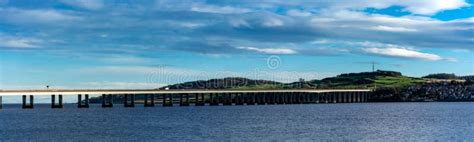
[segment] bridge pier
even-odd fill
[[[268,99],[266,100],[268,101],[266,101],[268,105],[272,105],[276,104],[276,99],[275,95],[276,97],[275,93],[265,93],[268,95],[266,95]]]
[[[275,93],[276,97],[277,101],[276,99],[276,104],[284,104],[284,95],[283,94],[279,92],[280,93]]]
[[[332,94],[332,92],[328,92],[327,95],[327,103],[332,103],[333,92]]]
[[[333,103],[334,97],[334,92],[329,92],[327,93],[328,97],[327,102],[329,103]]]
[[[246,105],[255,105],[256,101],[256,97],[255,93],[246,93],[247,97],[246,96],[247,100]]]
[[[222,102],[224,103],[221,103],[225,106],[232,105],[232,93],[223,93],[222,95],[223,101]]]
[[[78,103],[77,101],[78,108],[89,108],[89,95],[87,94],[85,94],[85,98],[84,102],[82,99],[82,95],[80,93],[78,96]]]
[[[357,103],[357,99],[359,95],[359,92],[354,92],[354,100],[351,102],[356,103]]]
[[[296,101],[297,104],[301,104],[303,100],[303,96],[302,93],[298,92],[300,93],[296,93],[297,96]]]
[[[2,96],[0,96],[0,109],[3,109],[3,103]]]
[[[331,102],[333,103],[337,103],[337,92],[330,93],[332,94],[332,96],[331,94],[332,98]]]
[[[358,96],[357,92],[353,92],[351,93],[352,95],[352,103],[356,103],[357,101],[357,94]]]
[[[180,94],[180,106],[189,106],[190,102],[189,104],[189,94]]]
[[[264,104],[270,104],[270,102],[271,100],[270,101],[271,97],[270,95],[272,94],[269,93],[263,93],[263,96]]]
[[[124,107],[135,107],[135,95],[131,94],[125,94],[123,100],[124,98],[124,103],[123,101]],[[130,97],[130,101],[129,99]]]
[[[56,95],[52,94],[54,95],[51,95],[51,108],[63,108],[63,103],[62,99],[63,101],[62,97],[63,99],[62,95],[58,95],[58,104],[56,104],[55,98],[56,100]]]
[[[163,99],[161,100],[163,101],[162,106],[166,107],[171,106],[173,106],[173,98],[172,94],[162,94]]]
[[[29,95],[29,96],[30,101],[28,105],[26,101],[27,100],[27,96],[25,95],[23,95],[22,98],[22,108],[25,109],[30,109],[34,108],[34,97],[33,95]]]
[[[350,93],[349,92],[345,92],[343,93],[344,97],[344,103],[350,103],[349,99],[350,95]]]
[[[368,93],[367,92],[363,92],[363,95],[362,102],[367,102],[367,95]]]
[[[308,102],[308,98],[307,93],[302,92],[300,93],[299,93],[301,97],[301,104],[307,104]]]
[[[244,105],[244,94],[240,93],[238,94],[236,94],[236,98],[235,105]]]
[[[353,103],[353,93],[351,92],[347,92],[348,99],[348,103]]]
[[[283,99],[283,104],[290,104],[289,101],[289,97],[287,93],[282,92],[281,95]]]
[[[370,93],[369,92],[365,92],[364,95],[364,102],[368,102],[368,96]]]
[[[109,108],[113,107],[113,95],[110,95],[102,94],[102,107],[105,108]]]
[[[295,97],[296,99],[296,94],[292,93],[288,93],[289,100],[289,104],[295,104],[296,100]]]
[[[316,99],[315,101],[316,97],[316,93],[309,93],[310,97],[310,103],[312,104],[316,103]]]
[[[362,95],[362,92],[358,92],[357,95],[358,93],[357,98],[357,102],[360,103],[361,101],[362,96],[361,98]]]
[[[314,103],[319,104],[320,100],[319,99],[320,93],[314,93]]]
[[[286,93],[287,100],[287,104],[293,104],[294,102],[294,94],[292,93]]]
[[[204,106],[205,105],[205,101],[204,94],[200,94],[196,93],[195,96],[195,106]],[[202,97],[199,97],[200,96]],[[200,98],[202,99],[199,99]]]
[[[323,92],[325,93],[321,93],[321,102],[324,103],[328,103],[328,99],[327,101],[328,97],[327,98],[328,94],[329,93]]]
[[[259,93],[261,94],[257,94],[256,96],[258,99],[257,100],[257,104],[260,105],[265,105],[266,104],[265,99],[265,95],[267,94],[263,93]]]
[[[144,107],[154,107],[155,105],[155,94],[145,94],[144,97]]]
[[[209,105],[212,106],[218,106],[219,104],[218,98],[216,97],[218,97],[217,94],[210,93],[209,96],[209,101],[210,99],[209,103],[210,101]],[[217,96],[214,96],[215,95]]]

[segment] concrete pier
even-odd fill
[[[154,107],[155,105],[155,94],[145,94],[144,97],[144,107]]]
[[[349,93],[348,92],[344,92],[343,95],[343,103],[349,103]]]
[[[105,108],[109,108],[113,107],[113,95],[110,95],[102,94],[102,107]]]
[[[351,102],[354,103],[356,102],[356,92],[352,92],[351,95]]]
[[[225,93],[223,94],[222,95],[222,101],[223,99],[222,104],[225,106],[232,105],[232,94],[230,93]]]
[[[51,108],[63,108],[63,101],[62,97],[63,99],[62,95],[58,95],[58,104],[56,104],[56,95],[51,95]]]
[[[368,97],[369,93],[367,92],[362,93],[364,94],[364,99],[363,97],[364,102],[368,102]]]
[[[219,104],[218,98],[217,94],[211,93],[209,95],[209,105],[212,106],[218,106]]]
[[[123,105],[124,103],[124,107],[135,107],[135,95],[129,94],[125,94],[123,99],[124,99]]]
[[[235,99],[235,105],[244,105],[244,94],[240,93],[238,95],[237,93],[235,97],[236,101]]]
[[[195,96],[195,106],[204,106],[205,105],[205,101],[204,94],[196,94],[198,93],[194,94]]]
[[[266,100],[268,101],[266,101],[268,105],[272,105],[276,104],[275,99],[276,101],[275,93],[266,93]]]
[[[256,99],[257,102],[257,105],[265,105],[266,104],[265,99],[265,93],[260,93],[256,94],[257,101]]]
[[[0,109],[4,108],[3,107],[2,95],[1,97],[0,95]]]
[[[336,103],[342,103],[342,96],[343,92],[336,92],[336,99],[337,97]]]
[[[78,96],[78,103],[77,101],[78,108],[89,108],[89,95],[87,94],[85,94],[85,100],[82,100],[82,96],[80,93]]]
[[[255,94],[253,93],[246,93],[246,100],[245,101],[246,105],[255,105],[256,101]]]
[[[180,94],[180,106],[189,106],[190,105],[189,98],[189,94],[185,93],[184,94]]]
[[[23,95],[22,98],[22,108],[25,109],[30,109],[34,108],[34,97],[33,95],[29,95],[29,104],[27,104],[27,95]]]
[[[168,107],[169,106],[173,106],[173,98],[172,94],[162,94],[162,106]]]
[[[284,95],[281,93],[274,93],[275,96],[276,94],[276,104],[284,104],[284,97],[283,99]]]

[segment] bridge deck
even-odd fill
[[[293,89],[289,90],[125,90],[127,89],[119,90],[67,90],[63,89],[59,90],[50,89],[48,90],[0,90],[0,96],[26,95],[48,95],[57,94],[66,95],[89,94],[109,94],[113,95],[126,94],[171,94],[194,93],[250,93],[256,93],[287,92],[292,93],[301,92],[314,93],[337,92],[368,92],[372,90],[368,89],[331,89],[325,90],[305,89],[301,89],[297,90]]]

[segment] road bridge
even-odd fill
[[[128,89],[116,90],[90,90],[92,89],[78,90],[51,89],[47,90],[0,90],[0,110],[2,105],[2,96],[22,96],[22,108],[27,109],[34,108],[34,96],[51,95],[51,108],[63,108],[63,104],[62,99],[63,95],[77,95],[77,104],[78,108],[89,108],[89,95],[101,95],[102,107],[113,107],[114,103],[114,96],[120,95],[124,107],[135,107],[135,97],[139,95],[143,98],[142,102],[145,107],[152,107],[159,103],[163,106],[173,106],[173,104],[179,104],[179,106],[188,106],[191,104],[198,106],[211,105],[209,106],[226,105],[255,105],[290,104],[302,104],[325,103],[354,103],[367,102],[372,93],[372,90],[366,89],[330,89],[326,90],[304,89],[294,90],[296,89],[286,90],[132,90]],[[55,101],[57,97],[58,102]]]

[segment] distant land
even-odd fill
[[[378,70],[373,72],[348,73],[338,75],[334,77],[330,77],[319,80],[312,80],[306,81],[302,79],[296,82],[288,83],[284,83],[275,81],[263,80],[257,80],[239,77],[230,77],[218,79],[202,80],[187,82],[165,86],[157,89],[162,90],[168,89],[173,90],[202,89],[216,90],[221,89],[247,90],[262,89],[374,89],[375,93],[372,101],[456,101],[472,101],[474,94],[474,76],[457,76],[453,74],[442,73],[426,75],[420,78],[404,76],[401,72]],[[101,102],[100,97],[90,99],[92,104]],[[117,102],[121,101],[122,96],[117,96]],[[144,97],[136,96],[138,101]]]
[[[403,76],[400,72],[378,70],[374,72],[368,72],[354,73],[342,74],[335,77],[331,77],[320,80],[311,80],[307,81],[300,79],[300,81],[289,83],[283,83],[274,81],[262,80],[254,80],[246,78],[235,77],[231,77],[219,79],[201,80],[181,83],[162,87],[158,89],[163,89],[167,88],[172,90],[177,89],[366,89],[375,88],[375,86],[382,87],[392,87],[407,86],[426,82],[426,79]]]

